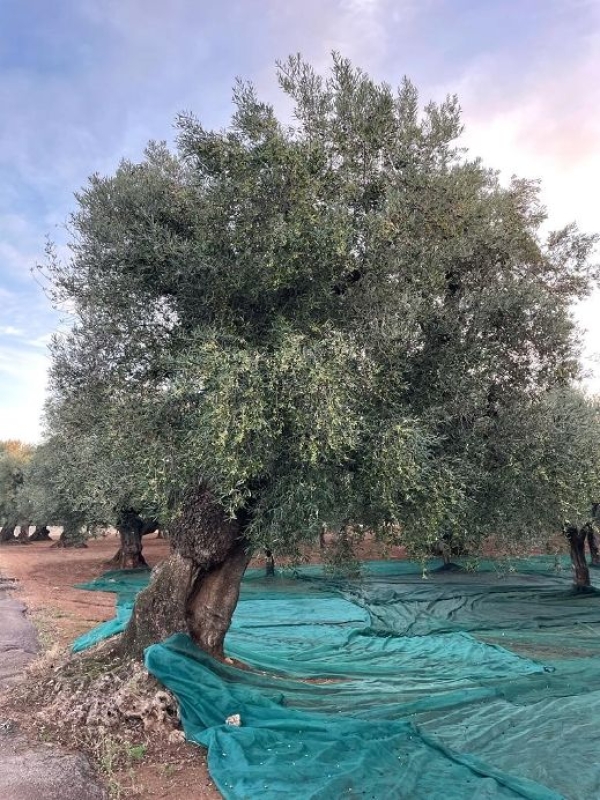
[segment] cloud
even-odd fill
[[[24,332],[22,330],[9,325],[7,326],[0,326],[0,336],[7,336],[11,337],[13,336],[20,337],[24,336]]]
[[[424,0],[420,3],[414,0],[335,0],[325,3],[320,0],[308,0],[283,4],[276,0],[268,2],[271,49],[281,58],[299,51],[318,71],[327,72],[331,63],[330,56],[332,51],[337,51],[365,69],[380,72],[389,57],[391,45],[398,42],[396,26],[402,26],[404,35],[408,36],[414,19],[430,5],[431,0]]]
[[[481,156],[486,164],[500,170],[505,181],[513,174],[530,178],[541,178],[541,198],[549,212],[548,228],[557,228],[574,221],[585,231],[600,232],[600,220],[597,210],[597,188],[600,183],[600,83],[597,78],[600,73],[600,8],[594,4],[566,2],[560,4],[562,11],[573,16],[580,10],[586,13],[587,26],[569,30],[568,25],[549,31],[543,45],[537,51],[532,49],[527,60],[512,65],[507,62],[508,52],[489,52],[470,65],[453,89],[458,93],[463,108],[466,127],[464,141],[474,155]],[[600,392],[600,318],[597,313],[600,292],[596,291],[588,300],[577,305],[573,312],[584,333],[583,363],[587,374],[585,383],[591,391]]]
[[[453,87],[443,87],[458,93],[463,109],[466,126],[465,139],[473,154],[482,156],[485,162],[509,175],[515,173],[525,177],[543,178],[543,195],[555,224],[562,225],[576,217],[586,227],[593,228],[599,224],[594,202],[595,188],[600,177],[600,155],[597,144],[600,137],[600,50],[600,14],[593,13],[593,5],[565,1],[556,5],[564,12],[575,12],[583,6],[589,16],[587,29],[562,27],[564,16],[555,15],[543,41],[523,58],[510,63],[510,49],[488,52],[471,63]],[[560,33],[563,39],[550,56],[548,49]]]
[[[30,442],[37,442],[40,437],[40,417],[45,396],[49,360],[47,355],[29,351],[20,347],[10,347],[0,342],[0,381],[3,387],[2,412],[0,416],[0,439],[19,439]]]
[[[0,285],[0,300],[2,301],[3,307],[10,303],[17,299],[15,293]]]
[[[31,347],[38,348],[47,349],[52,339],[53,333],[45,333],[33,339],[27,339],[27,344]]]
[[[36,263],[37,258],[37,254],[25,250],[14,244],[7,242],[0,242],[0,264],[4,273],[10,272],[20,274],[28,272],[32,266]]]
[[[325,43],[329,49],[338,51],[352,60],[363,64],[374,66],[374,62],[380,64],[387,52],[388,42],[385,23],[389,10],[389,4],[381,0],[340,0],[335,11],[330,20],[329,41]]]
[[[40,438],[40,417],[45,397],[49,364],[48,342],[57,323],[56,317],[47,309],[44,300],[35,293],[12,292],[0,287],[0,300],[2,304],[2,324],[0,328],[0,383],[2,390],[0,397],[0,439],[17,438],[32,442]]]

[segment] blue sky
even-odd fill
[[[600,180],[600,0],[220,0],[1,0],[0,7],[0,438],[37,439],[46,378],[48,337],[61,321],[31,276],[29,268],[41,260],[46,236],[64,244],[63,226],[74,205],[73,195],[91,172],[111,172],[121,157],[139,157],[148,138],[171,140],[173,118],[179,110],[192,110],[207,126],[225,126],[230,114],[231,87],[237,75],[252,80],[264,98],[281,105],[274,75],[274,62],[298,50],[323,71],[328,67],[331,49],[336,49],[379,78],[396,85],[405,73],[418,84],[423,101],[457,91],[464,111],[466,145],[504,173],[541,178],[554,227],[574,219],[586,230],[600,230],[596,193]],[[586,335],[591,389],[600,391],[600,368],[592,358],[600,348],[600,300],[596,296],[575,312],[589,331]]]

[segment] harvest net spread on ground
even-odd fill
[[[181,633],[146,650],[147,669],[177,696],[186,738],[207,748],[210,773],[223,796],[231,800],[288,797],[333,800],[344,797],[466,800],[476,798],[586,799],[600,797],[600,592],[574,593],[568,564],[557,570],[554,558],[539,557],[515,561],[516,569],[499,573],[493,562],[481,562],[477,571],[432,571],[423,580],[421,566],[407,561],[365,563],[360,580],[326,577],[319,567],[307,567],[266,579],[260,570],[248,570],[226,644],[227,655],[252,667],[245,671],[211,659]],[[117,617],[76,640],[74,650],[81,650],[125,628],[136,594],[150,580],[147,572],[111,572],[80,588],[117,592]],[[239,713],[241,726],[226,725],[225,719]]]

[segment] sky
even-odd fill
[[[75,207],[74,194],[92,173],[110,174],[122,158],[140,158],[148,139],[173,141],[173,119],[179,111],[192,111],[208,127],[225,127],[230,119],[232,87],[237,76],[253,81],[260,95],[286,113],[275,77],[275,63],[298,51],[323,73],[329,67],[331,50],[337,50],[377,78],[396,86],[406,74],[418,86],[423,104],[457,92],[463,111],[465,146],[506,177],[540,178],[553,229],[575,220],[585,232],[600,231],[597,192],[600,185],[600,0],[219,0],[0,0],[0,439],[40,440],[40,413],[47,383],[47,343],[63,322],[30,272],[42,260],[48,237],[62,250],[67,239],[65,224]],[[575,310],[585,332],[587,384],[591,391],[600,391],[600,293]]]

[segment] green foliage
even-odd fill
[[[295,124],[284,126],[246,83],[236,86],[232,124],[226,131],[208,131],[190,115],[178,118],[178,152],[151,143],[141,163],[123,162],[112,177],[92,176],[72,218],[72,259],[61,264],[50,250],[47,268],[56,302],[67,302],[76,316],[72,333],[54,342],[53,395],[48,410],[48,434],[65,456],[59,483],[73,507],[91,521],[108,520],[124,505],[173,515],[181,492],[200,479],[208,480],[229,514],[250,511],[249,533],[257,543],[293,550],[302,538],[315,538],[323,524],[339,527],[349,522],[402,531],[403,541],[421,552],[443,531],[468,540],[473,548],[490,532],[548,531],[585,508],[596,479],[596,464],[580,452],[585,443],[577,428],[596,431],[597,411],[566,388],[578,377],[577,342],[569,305],[589,292],[597,274],[588,261],[595,240],[570,227],[542,239],[544,216],[534,183],[514,179],[509,188],[456,144],[462,128],[457,98],[420,110],[416,90],[406,79],[395,93],[336,55],[330,77],[323,79],[297,56],[279,66],[280,86],[295,104]],[[563,427],[554,424],[559,408]]]
[[[374,525],[397,520],[409,525],[412,518],[434,518],[439,494],[450,491],[451,477],[441,460],[431,458],[432,438],[409,416],[399,397],[385,400],[374,393],[374,367],[352,334],[322,329],[319,339],[280,328],[271,351],[249,346],[242,340],[220,343],[216,338],[200,341],[186,352],[173,387],[189,410],[186,420],[189,429],[183,449],[188,459],[189,480],[199,473],[207,477],[231,514],[251,502],[254,516],[249,529],[255,537],[280,549],[292,549],[299,537],[315,538],[323,523],[336,527],[346,519],[360,519]],[[391,419],[381,418],[385,406]]]
[[[522,418],[516,413],[519,409],[503,410],[496,423],[494,448],[490,456],[494,461],[487,465],[479,494],[477,512],[483,517],[491,516],[492,526],[500,530],[511,529],[513,533],[530,541],[536,537],[541,542],[549,526],[558,531],[566,522],[581,527],[590,516],[590,506],[600,494],[600,408],[596,402],[587,401],[578,391],[559,389],[549,393],[527,409],[527,416]]]
[[[23,519],[21,511],[20,497],[24,480],[24,474],[30,461],[33,448],[16,440],[0,441],[0,526],[14,526],[20,523]],[[25,517],[26,522],[30,518]]]
[[[85,458],[85,442],[78,442],[77,449],[74,444],[69,447],[64,446],[64,439],[56,434],[35,449],[25,470],[18,500],[20,517],[37,525],[55,525],[64,527],[66,538],[77,539],[83,536],[82,529],[83,524],[93,524],[93,512],[91,504],[85,503],[85,510],[82,502],[76,503],[75,499],[81,492],[87,477],[86,473],[81,470],[81,465]]]

